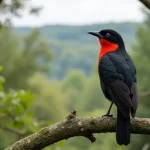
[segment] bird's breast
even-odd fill
[[[112,44],[102,45],[101,46],[98,57],[98,62],[100,62],[101,58],[105,55],[110,52],[116,51],[118,48],[118,44],[110,43]]]

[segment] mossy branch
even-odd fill
[[[141,2],[149,9],[150,9],[150,0],[138,0]]]
[[[114,117],[94,117],[76,118],[76,112],[73,112],[67,116],[64,120],[53,125],[46,127],[35,133],[25,138],[18,141],[9,147],[4,150],[40,150],[45,147],[53,144],[59,141],[70,138],[76,136],[83,136],[87,138],[92,142],[93,142],[97,139],[93,136],[93,133],[100,133],[115,132],[116,124],[116,118]],[[150,135],[150,119],[142,118],[134,118],[136,119],[131,119],[131,132],[135,134],[145,134]]]

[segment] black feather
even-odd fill
[[[124,118],[124,117],[119,111],[118,109],[117,114],[117,118],[116,133],[116,140],[119,145],[128,145],[130,142],[130,117],[128,118]]]

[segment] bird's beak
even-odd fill
[[[105,37],[103,35],[98,32],[88,32],[88,34],[90,34],[99,38],[103,39]]]

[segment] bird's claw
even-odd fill
[[[113,115],[111,114],[106,114],[101,117],[113,117]]]

